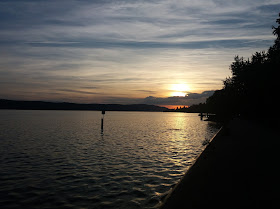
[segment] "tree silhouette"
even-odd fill
[[[275,21],[278,23],[278,27],[272,26],[272,28],[273,30],[274,28],[273,33],[276,37],[275,44],[274,46],[279,49],[280,45],[280,12],[279,14],[279,18]]]
[[[245,60],[243,57],[235,56],[234,61],[230,66],[232,76],[225,79],[223,89],[216,91],[212,96],[207,99],[206,104],[207,111],[218,114],[222,118],[230,118],[237,115],[255,117],[253,116],[262,117],[268,117],[275,114],[266,112],[276,111],[278,107],[277,106],[278,85],[278,72],[280,69],[280,18],[276,19],[277,27],[273,26],[273,33],[276,37],[273,45],[267,51],[257,52],[252,55],[251,59]]]

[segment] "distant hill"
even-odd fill
[[[88,104],[66,103],[67,102],[59,103],[52,102],[34,101],[22,101],[10,100],[0,99],[0,109],[11,109],[32,110],[86,110],[99,111],[103,110],[110,111],[150,111],[161,112],[166,111],[169,109],[168,108],[156,106],[155,105],[137,104],[128,105],[112,104]]]

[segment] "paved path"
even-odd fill
[[[200,156],[181,181],[167,198],[166,202],[161,207],[161,209],[177,209],[186,208],[190,209],[211,208],[235,208],[280,208],[280,142],[279,131],[275,124],[273,128],[267,124],[261,125],[255,122],[236,119],[230,122],[215,138]]]

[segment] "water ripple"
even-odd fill
[[[6,131],[0,132],[0,204],[6,208],[91,208],[151,208],[160,202],[167,193],[180,179],[203,148],[202,143],[205,139],[212,137],[218,128],[213,123],[202,121],[194,114],[162,113],[110,112],[105,116],[105,125],[104,134],[100,135],[100,112],[58,111],[0,111],[0,116],[6,123],[0,122],[0,126]]]

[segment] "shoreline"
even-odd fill
[[[196,160],[183,177],[165,198],[159,208],[164,209],[196,208],[196,209],[209,207],[218,208],[278,208],[279,204],[279,193],[280,183],[278,180],[280,173],[278,166],[280,158],[277,153],[280,143],[277,139],[278,135],[275,128],[253,121],[234,119],[220,129]]]

